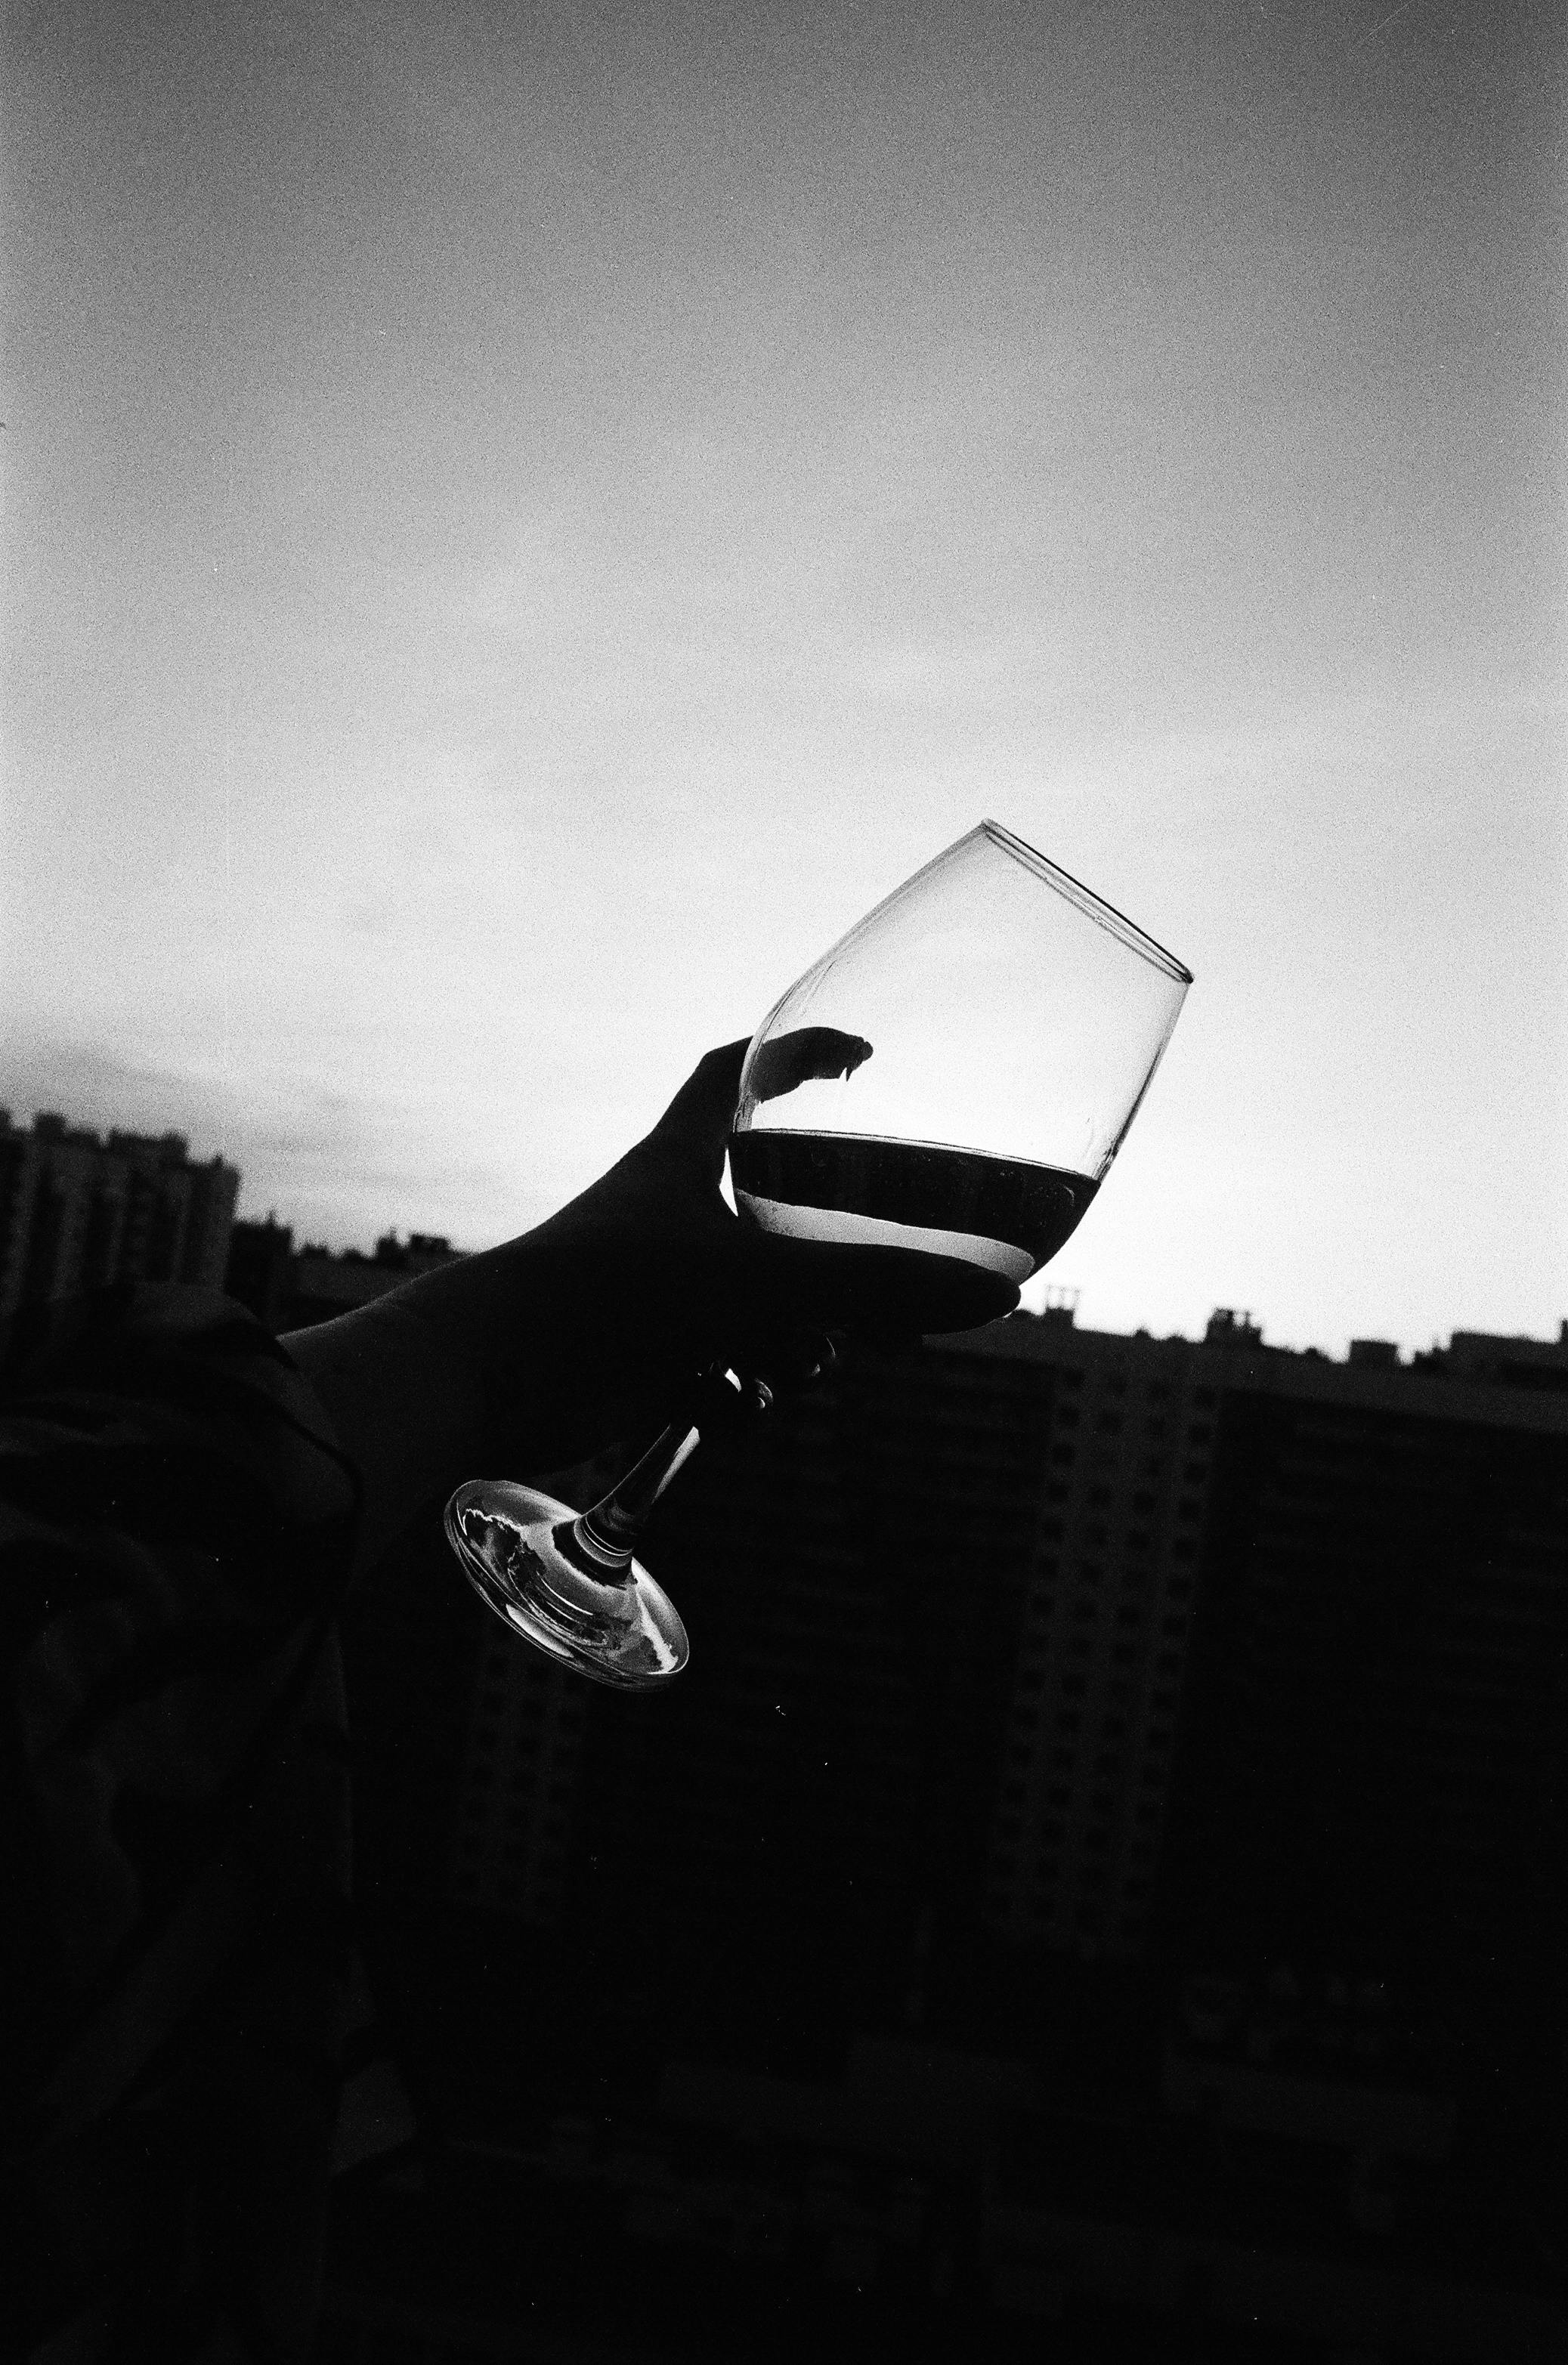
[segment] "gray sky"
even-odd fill
[[[1338,1347],[1353,1331],[1423,1345],[1454,1325],[1551,1331],[1568,1308],[1564,983],[1562,86],[1555,8],[1358,4],[904,8],[137,6],[6,11],[4,197],[5,801],[0,1098],[101,1124],[177,1125],[242,1168],[242,1205],[341,1245],[413,1226],[477,1245],[539,1218],[643,1132],[705,1047],[737,1036],[864,908],[987,813],[1128,910],[1199,975],[1164,1067],[1085,1229],[1044,1279],[1079,1285],[1086,1322],[1196,1329],[1215,1302],[1252,1306],[1275,1340]]]

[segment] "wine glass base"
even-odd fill
[[[583,1676],[616,1688],[654,1689],[685,1667],[689,1644],[682,1620],[662,1588],[633,1558],[624,1577],[601,1582],[564,1552],[557,1530],[569,1536],[578,1514],[555,1499],[514,1481],[472,1481],[456,1490],[446,1508],[445,1532],[472,1586],[489,1609],[524,1639]]]

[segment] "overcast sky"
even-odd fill
[[[1419,1347],[1457,1326],[1551,1332],[1568,1310],[1563,740],[1563,98],[1556,9],[1347,0],[1093,7],[137,6],[8,9],[4,191],[5,805],[0,1100],[96,1124],[177,1126],[242,1170],[241,1206],[340,1246],[414,1227],[476,1246],[543,1216],[644,1130],[705,1047],[737,1036],[861,911],[976,820],[991,814],[1126,909],[1198,973],[1166,1063],[1090,1220],[1051,1272],[1095,1327],[1198,1330],[1215,1303],[1251,1306],[1281,1344],[1383,1335]]]

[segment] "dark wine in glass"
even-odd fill
[[[1077,1227],[1099,1187],[1092,1178],[1032,1161],[929,1142],[903,1142],[882,1137],[780,1128],[734,1133],[729,1154],[737,1211],[771,1232],[794,1238],[889,1244],[959,1260],[1021,1282],[1051,1260]]]

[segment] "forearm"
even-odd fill
[[[514,1336],[525,1317],[527,1243],[515,1241],[418,1277],[380,1299],[324,1323],[286,1334],[281,1341],[319,1395],[342,1445],[363,1474],[364,1495],[356,1568],[369,1567],[423,1507],[476,1471],[473,1463],[490,1440],[495,1411],[490,1377],[503,1330],[516,1351],[526,1345]]]

